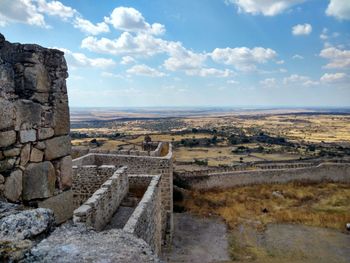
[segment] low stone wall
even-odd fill
[[[169,149],[168,154],[162,157],[140,156],[125,155],[105,154],[98,153],[94,154],[91,153],[79,158],[73,160],[73,165],[75,166],[91,164],[99,166],[104,165],[113,165],[117,167],[128,166],[128,174],[136,174],[161,175],[160,185],[162,205],[162,231],[163,239],[166,243],[171,238],[171,234],[173,230],[173,221],[172,217],[173,205],[173,197],[172,193],[173,185],[173,163],[172,148],[171,144],[168,144]]]
[[[329,181],[350,183],[350,164],[323,163],[314,167],[287,169],[260,170],[240,171],[224,173],[213,173],[201,176],[178,176],[180,181],[184,182],[185,186],[192,189],[228,188],[238,186],[257,184],[286,183],[293,181],[305,181],[316,182]]]
[[[122,167],[115,171],[111,177],[103,183],[99,189],[81,206],[74,211],[73,219],[75,223],[84,223],[89,226],[91,226],[98,231],[102,230],[105,226],[111,219],[123,199],[127,194],[129,189],[128,184],[127,167]]]
[[[145,156],[160,157],[163,155],[167,155],[163,152],[168,152],[169,144],[169,143],[164,142],[160,142],[158,143],[157,143],[154,151],[142,151],[130,149],[131,150],[113,150],[97,149],[99,148],[93,149],[89,149],[89,153],[96,153],[107,154],[124,155],[141,156]]]
[[[162,242],[161,235],[162,237],[161,210],[161,201],[160,180],[161,176],[159,175],[154,176],[144,175],[139,175],[134,177],[134,181],[140,180],[141,182],[145,182],[151,180],[147,189],[143,197],[133,213],[122,230],[131,233],[144,240],[150,245],[152,249],[155,253],[160,254]]]
[[[104,182],[117,170],[116,166],[112,165],[103,165],[99,166],[95,165],[85,165],[81,166],[73,166],[73,183],[72,187],[73,191],[73,199],[74,207],[76,208],[85,202],[88,198],[92,196],[95,191],[99,189]]]

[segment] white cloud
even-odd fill
[[[55,49],[59,49],[65,53],[65,57],[69,66],[73,68],[84,67],[90,67],[105,68],[113,66],[117,65],[116,64],[112,59],[98,58],[90,58],[85,55],[86,54],[80,53],[76,53],[64,48],[60,48],[54,47]]]
[[[239,81],[235,80],[229,80],[225,83],[230,84],[236,85],[240,83]]]
[[[294,74],[290,75],[290,76],[283,79],[283,83],[286,85],[292,84],[296,85],[297,84],[306,85],[304,84],[309,84],[310,78],[311,77]]]
[[[343,20],[349,20],[350,18],[350,1],[348,0],[330,0],[330,2],[326,10],[326,14],[329,16],[333,16],[338,19]]]
[[[304,57],[298,54],[296,54],[291,58],[295,59],[299,59],[300,60],[304,59]]]
[[[45,22],[44,16],[40,13],[38,9],[31,0],[21,0],[17,1],[11,0],[0,0],[0,25],[4,26],[9,23],[23,23],[36,26],[45,27],[47,26]]]
[[[167,52],[169,53],[170,57],[164,61],[164,66],[167,70],[174,71],[181,70],[188,71],[193,70],[197,70],[202,67],[207,57],[207,55],[206,54],[196,53],[186,49],[179,43],[174,42],[169,44],[167,47]]]
[[[275,61],[277,62],[275,63],[280,65],[285,63],[285,61],[284,60]]]
[[[152,56],[160,53],[164,53],[167,49],[168,42],[161,39],[148,34],[138,34],[135,36],[128,32],[123,32],[118,39],[112,39],[104,38],[98,39],[95,37],[90,36],[82,40],[81,47],[97,53],[114,54],[112,55],[125,54],[136,54],[144,56]]]
[[[57,1],[46,2],[46,0],[37,0],[38,6],[38,10],[43,13],[49,15],[54,16],[58,16],[63,19],[65,19],[73,17],[77,12],[76,10],[68,6],[63,5],[61,2]]]
[[[237,48],[226,48],[224,49],[216,48],[211,54],[212,59],[216,62],[234,66],[237,70],[246,71],[256,70],[256,64],[261,64],[266,63],[271,60],[275,58],[278,54],[273,50],[268,48],[256,47],[252,49],[245,47],[239,47]]]
[[[102,72],[101,75],[102,77],[115,78],[123,78],[123,76],[119,74],[115,74],[110,72]]]
[[[104,22],[97,23],[96,25],[95,25],[88,20],[84,19],[81,17],[76,17],[74,20],[73,25],[74,27],[79,29],[83,32],[94,35],[99,35],[97,34],[109,32],[109,28],[107,24]]]
[[[193,76],[208,77],[229,77],[233,75],[233,73],[232,71],[227,69],[223,70],[221,70],[213,68],[203,68],[199,69],[189,70],[185,71],[187,75]]]
[[[129,56],[125,56],[123,58],[122,56],[122,61],[119,63],[125,65],[131,64],[136,62],[136,61],[133,57]]]
[[[302,85],[306,87],[309,87],[319,85],[319,82],[317,81],[312,80],[308,80],[306,81],[302,84]]]
[[[233,4],[237,6],[239,12],[243,12],[253,14],[253,15],[262,14],[266,16],[273,16],[281,13],[293,6],[298,4],[304,2],[304,0],[225,0],[226,5],[227,4]]]
[[[159,35],[165,33],[165,28],[162,24],[156,23],[151,25],[146,22],[142,14],[137,10],[131,7],[116,7],[112,12],[111,17],[105,17],[105,22],[111,24],[116,29],[125,31],[130,32],[148,32],[155,35]]]
[[[275,78],[267,78],[261,81],[260,82],[261,85],[265,87],[272,88],[272,87],[276,87],[277,83]]]
[[[321,49],[320,56],[323,58],[329,59],[329,63],[324,67],[329,68],[345,68],[350,66],[350,50],[341,50],[337,48],[333,47],[329,47],[322,50]]]
[[[164,73],[157,70],[146,65],[142,64],[143,65],[136,65],[131,68],[127,70],[127,73],[137,75],[147,76],[154,77],[162,77],[166,75]]]
[[[293,26],[292,30],[292,34],[295,35],[309,35],[312,31],[312,26],[310,24],[304,23],[306,24],[300,24]]]
[[[343,81],[348,76],[344,73],[325,73],[320,79],[321,82],[326,83],[335,83]]]

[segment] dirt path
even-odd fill
[[[197,217],[187,213],[174,213],[174,233],[172,247],[171,251],[164,253],[163,260],[171,263],[180,262],[203,263],[226,262],[230,259],[227,251],[228,246],[227,233],[227,227],[220,219],[210,219]]]

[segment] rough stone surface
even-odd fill
[[[6,159],[5,159],[1,161],[0,162],[0,172],[4,172],[12,169],[13,168],[16,161],[16,159],[10,158]]]
[[[28,165],[24,173],[23,180],[23,189],[22,198],[25,200],[30,200],[40,198],[47,198],[52,196],[54,192],[55,186],[55,182],[56,178],[54,168],[51,162],[46,161],[41,163],[32,163]]]
[[[36,131],[33,129],[29,129],[31,130],[24,130],[20,131],[20,141],[21,143],[34,142],[36,139]]]
[[[54,137],[54,130],[51,128],[42,128],[38,130],[38,139],[41,140],[47,139],[52,137],[53,135]]]
[[[19,155],[21,151],[20,148],[11,148],[13,149],[5,150],[3,153],[5,157],[14,157]]]
[[[63,190],[70,189],[72,185],[72,160],[71,156],[65,156],[54,164],[56,171],[56,176],[58,177],[59,181],[59,188]]]
[[[3,184],[5,182],[5,178],[0,174],[0,184]]]
[[[27,164],[30,158],[30,152],[31,148],[30,144],[26,144],[22,149],[21,151],[20,160],[20,165],[23,166]]]
[[[48,234],[53,229],[54,223],[54,218],[51,210],[41,208],[32,210],[22,210],[20,206],[2,202],[0,202],[0,262],[17,262],[24,258],[25,254],[31,249],[33,245]]]
[[[44,48],[34,44],[13,44],[5,40],[4,36],[0,33],[0,173],[8,178],[11,173],[20,169],[23,173],[23,193],[19,193],[22,188],[13,186],[18,181],[9,178],[7,184],[0,183],[0,198],[4,199],[4,191],[6,191],[7,200],[19,202],[30,201],[34,199],[44,199],[60,193],[62,189],[60,182],[64,182],[64,189],[68,189],[70,184],[69,171],[64,164],[57,170],[57,174],[65,175],[56,182],[55,170],[50,163],[44,163],[46,143],[49,139],[48,149],[46,153],[47,159],[56,162],[60,159],[71,154],[70,141],[68,136],[70,123],[66,79],[68,75],[66,62],[64,58],[64,53],[58,50]],[[36,205],[38,200],[26,204]],[[22,198],[16,198],[21,194]]]
[[[39,207],[51,209],[54,213],[56,224],[60,224],[66,221],[71,218],[72,218],[74,208],[73,203],[73,191],[69,190],[47,199],[44,201],[39,203],[38,205]]]
[[[0,130],[3,129],[9,128],[14,126],[14,108],[13,103],[9,101],[2,98],[0,98],[0,110],[1,108],[0,115]],[[2,87],[4,86],[0,85],[2,89]]]
[[[157,256],[155,256],[146,242],[132,235],[119,230],[114,229],[109,231],[97,232],[91,230],[87,230],[82,224],[75,226],[68,225],[66,224],[55,230],[50,237],[44,240],[31,250],[30,255],[23,262],[46,262],[69,263],[74,262],[78,263],[87,262],[122,262],[135,263],[160,262]]]
[[[44,232],[49,230],[54,224],[54,218],[51,210],[42,208],[37,209],[29,210],[22,211],[18,213],[10,215],[6,217],[0,219],[0,239],[20,240],[33,238]]]
[[[9,177],[6,178],[5,186],[4,191],[4,196],[9,200],[14,202],[18,200],[19,200],[20,197],[22,192],[22,171],[20,170],[16,170],[12,172]]]
[[[31,152],[30,161],[33,162],[40,162],[44,159],[43,158],[44,153],[41,151],[35,148],[33,148]]]
[[[29,129],[40,126],[41,120],[42,109],[40,105],[29,100],[19,100],[15,103],[15,107],[16,119],[15,128],[16,130],[25,129]]]
[[[15,143],[16,141],[16,132],[14,131],[7,131],[3,132],[0,132],[0,148],[2,147],[6,147],[11,145]]]
[[[71,145],[70,138],[67,134],[67,136],[62,136],[53,138],[45,141],[46,148],[45,151],[45,160],[50,160],[65,156],[70,154],[71,150]]]

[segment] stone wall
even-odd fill
[[[36,205],[43,200],[56,196],[65,191],[70,189],[72,184],[71,173],[72,160],[70,156],[71,148],[69,133],[70,127],[68,101],[66,85],[66,78],[68,77],[67,68],[63,52],[30,44],[10,44],[0,33],[0,195],[4,197],[11,202],[23,202],[30,205]],[[54,211],[56,207],[51,207]]]
[[[222,173],[213,173],[200,176],[199,175],[193,176],[180,176],[178,179],[184,182],[184,186],[193,189],[198,189],[227,188],[238,186],[258,184],[287,183],[293,181],[305,181],[316,182],[329,181],[350,183],[350,164],[323,163],[314,167],[297,168],[291,169],[282,169],[241,171]]]
[[[73,166],[86,165],[91,165],[91,164],[99,166],[104,165],[113,165],[117,167],[128,166],[128,174],[136,174],[161,175],[160,186],[162,205],[162,229],[163,241],[167,242],[171,237],[173,229],[173,221],[172,217],[173,205],[173,197],[172,193],[173,185],[173,164],[172,147],[170,143],[169,147],[168,154],[162,157],[140,156],[125,155],[105,154],[88,154],[73,161]]]
[[[85,165],[79,166],[73,165],[73,183],[72,187],[73,191],[73,199],[74,207],[76,208],[81,205],[89,198],[93,195],[96,190],[98,190],[101,186],[108,178],[112,176],[117,169],[115,165],[103,165],[99,166],[95,165]]]
[[[115,171],[112,176],[107,179],[93,194],[83,205],[79,207],[74,211],[74,215],[73,219],[75,223],[84,223],[87,225],[92,227],[98,231],[102,230],[111,219],[113,215],[119,206],[121,202],[128,192],[128,180],[127,171],[126,167],[122,167]]]
[[[162,230],[161,217],[161,198],[159,185],[160,183],[160,176],[137,175],[139,176],[134,177],[135,181],[140,180],[140,182],[144,183],[152,179],[143,197],[136,208],[124,227],[123,230],[129,233],[133,234],[147,242],[155,253],[160,254],[162,242],[161,235]]]

